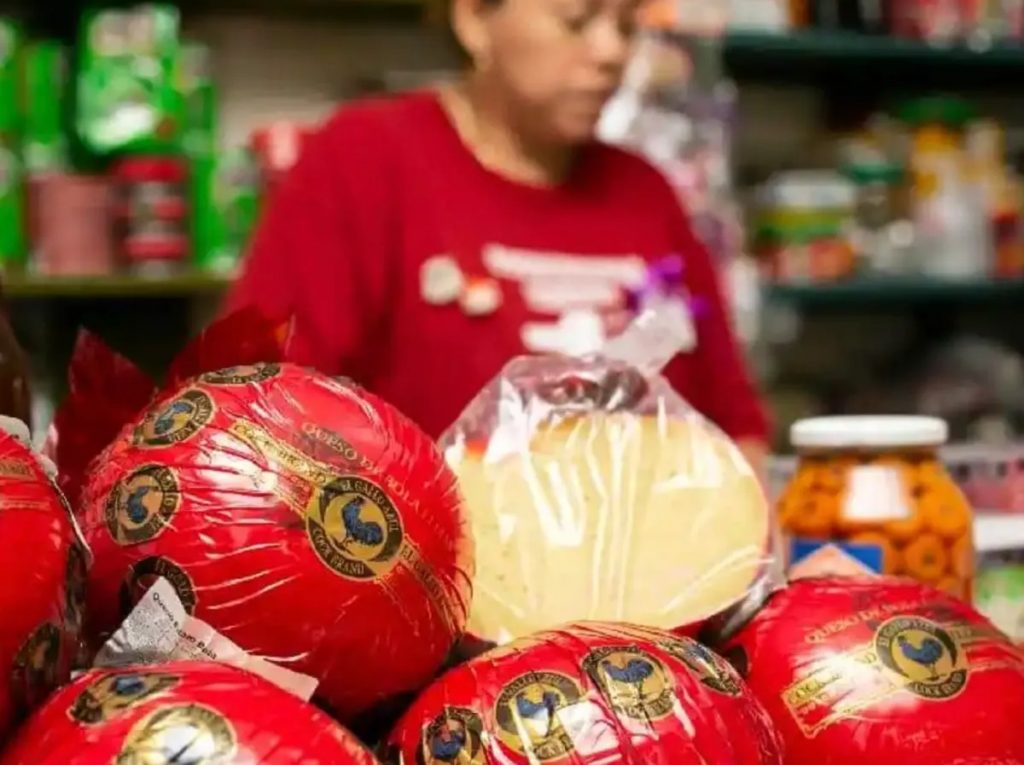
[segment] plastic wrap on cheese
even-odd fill
[[[377,761],[353,736],[320,711],[254,675],[225,665],[199,662],[184,662],[88,672],[53,696],[21,730],[9,749],[0,758],[0,765],[371,765]]]
[[[345,722],[398,694],[415,691],[435,675],[464,628],[470,596],[473,551],[454,477],[430,438],[389,404],[359,388],[289,363],[240,365],[200,375],[161,397],[125,428],[94,464],[82,493],[81,526],[96,559],[90,575],[86,631],[96,646],[110,635],[158,577],[169,581],[187,611],[248,653],[317,680],[316,698]]]
[[[67,681],[79,653],[88,554],[77,534],[66,502],[45,472],[34,454],[14,437],[3,431],[0,435],[0,607],[0,742],[10,728],[58,686]]]
[[[77,338],[68,369],[68,395],[58,408],[43,451],[58,466],[58,484],[77,512],[81,489],[93,460],[158,394],[160,387],[129,360],[109,347],[96,335],[83,329]],[[231,366],[286,361],[290,356],[294,335],[292,322],[273,322],[256,308],[245,308],[219,319],[192,340],[174,361],[163,386],[164,391],[175,389],[193,376]]]
[[[623,624],[581,623],[515,641],[453,669],[423,693],[397,725],[384,746],[382,759],[389,765],[441,765],[447,763],[534,765],[539,763],[649,765],[783,765],[778,737],[766,713],[729,664],[697,642],[665,631]]]
[[[772,517],[759,480],[734,444],[678,395],[655,369],[670,357],[655,345],[651,355],[661,354],[659,364],[644,364],[643,331],[632,334],[626,353],[582,359],[546,356],[516,358],[483,390],[441,440],[446,458],[457,475],[470,517],[478,558],[469,628],[470,642],[500,643],[571,620],[620,620],[689,631],[721,619],[771,586],[776,574]]]
[[[721,650],[737,668],[773,719],[785,745],[787,762],[827,765],[1024,765],[1024,653],[980,614],[955,597],[910,580],[869,576],[802,579],[773,594],[760,612]]]

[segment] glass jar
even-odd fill
[[[791,431],[791,440],[800,457],[796,473],[780,497],[780,523],[787,536],[790,566],[832,544],[877,573],[910,577],[928,583],[970,601],[974,575],[973,514],[969,504],[939,458],[938,451],[948,438],[947,423],[937,418],[902,416],[819,417],[796,422]]]

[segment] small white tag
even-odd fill
[[[420,273],[421,287],[421,295],[428,304],[435,305],[446,305],[456,301],[464,288],[465,280],[457,262],[452,257],[445,255],[438,255],[430,258],[422,264]]]
[[[499,308],[502,302],[501,286],[496,280],[489,278],[478,278],[469,280],[464,289],[460,298],[460,304],[463,311],[470,316],[484,316],[492,314]]]
[[[319,682],[315,678],[286,669],[249,654],[204,622],[189,615],[169,582],[161,576],[148,591],[118,630],[103,647],[95,659],[94,666],[100,668],[113,668],[139,664],[151,664],[183,660],[214,661],[235,666],[258,675],[307,702],[312,696]]]
[[[902,520],[909,518],[912,513],[901,473],[897,468],[885,465],[863,465],[852,468],[848,473],[847,492],[840,511],[843,518],[850,521],[867,522]]]

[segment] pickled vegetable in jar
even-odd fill
[[[973,514],[969,504],[939,458],[938,451],[948,438],[947,423],[937,418],[904,416],[852,416],[815,418],[799,421],[791,429],[791,440],[800,457],[796,473],[780,497],[779,509],[781,526],[788,537],[789,564],[794,564],[831,543],[879,574],[906,576],[926,582],[966,600],[971,599],[974,573]]]

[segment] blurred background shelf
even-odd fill
[[[952,304],[1018,301],[1024,306],[1024,280],[947,281],[939,281],[920,277],[902,278],[868,278],[825,284],[803,284],[773,285],[766,288],[766,297],[769,302],[790,304],[796,307],[856,307],[873,304],[900,305],[912,305],[938,303]]]
[[[18,274],[6,275],[3,280],[3,291],[5,296],[12,299],[50,298],[85,299],[185,298],[189,297],[218,296],[231,284],[232,277],[225,275],[188,273],[172,276],[150,277],[131,275],[113,275],[90,277],[55,277]]]
[[[1006,78],[1024,76],[1024,46],[1012,43],[999,43],[975,47],[959,44],[944,45],[848,32],[808,31],[783,34],[759,32],[732,32],[726,38],[724,44],[725,66],[731,75],[742,80],[805,82],[839,74],[861,80],[882,77],[878,84],[887,85],[895,81],[937,80],[944,88],[969,87],[1005,89],[1009,83]]]

